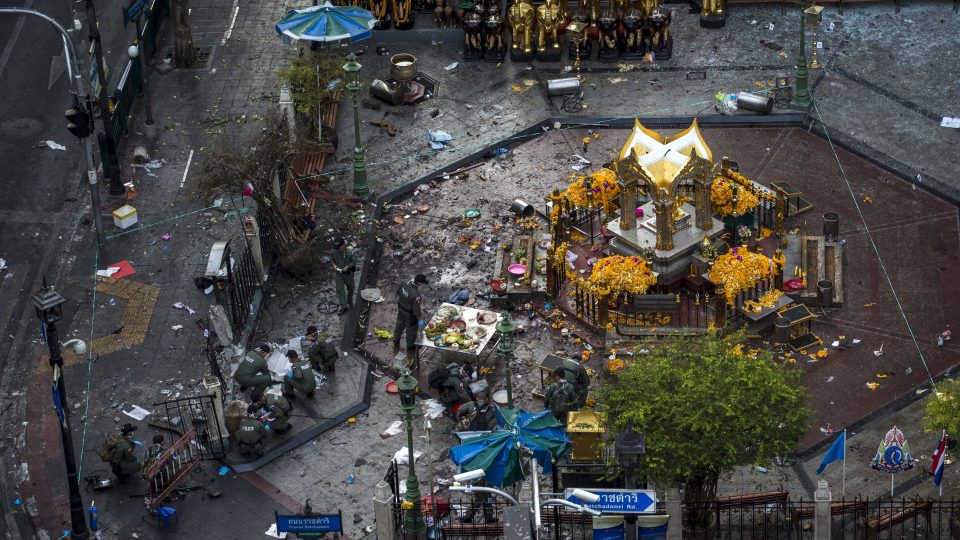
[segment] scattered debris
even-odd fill
[[[185,309],[188,313],[189,315],[193,315],[196,311],[187,305],[182,302],[177,302],[173,304],[173,308],[182,310]]]
[[[43,147],[45,146],[51,149],[65,151],[66,147],[51,140],[47,140],[38,142],[38,147]]]
[[[121,411],[126,415],[138,421],[141,421],[149,415],[151,414],[151,412],[138,406],[132,404],[132,409],[129,411]]]
[[[883,349],[883,343],[882,343],[879,349],[873,352],[876,357],[880,357],[884,354]]]
[[[382,439],[386,439],[396,435],[402,432],[402,421],[398,420],[391,423],[389,427],[384,431],[379,434]]]
[[[957,129],[960,128],[960,117],[943,117],[940,126],[942,127],[953,128]]]
[[[449,142],[453,140],[452,136],[444,131],[440,130],[428,130],[427,137],[427,141],[433,150],[439,150],[444,149]]]
[[[455,69],[456,69],[459,64],[459,62],[454,62],[444,67],[446,68],[443,68],[447,71],[451,71]]]

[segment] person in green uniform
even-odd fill
[[[335,371],[335,365],[339,354],[336,348],[335,341],[330,337],[319,342],[311,348],[308,354],[309,361],[313,369],[325,373],[330,373]]]
[[[257,350],[248,352],[238,366],[234,374],[234,379],[240,386],[240,390],[244,391],[249,387],[253,386],[253,394],[262,394],[266,388],[273,381],[264,355],[270,353],[270,348],[265,344],[261,344]]]
[[[476,395],[474,400],[462,404],[456,412],[457,422],[457,431],[489,431],[496,428],[496,416],[493,404],[489,401],[488,392]]]
[[[552,382],[547,388],[544,395],[545,407],[550,410],[553,416],[560,422],[565,424],[567,413],[572,409],[576,399],[576,391],[574,385],[567,380],[565,371],[563,367],[557,367],[551,375]]]
[[[138,428],[128,423],[122,426],[121,432],[121,436],[116,442],[111,450],[109,461],[113,472],[119,480],[124,480],[141,470],[141,465],[134,453],[136,445],[133,438],[133,433]]]
[[[291,350],[287,352],[287,356],[292,365],[289,372],[284,377],[282,383],[282,395],[291,401],[296,400],[295,391],[299,391],[308,398],[313,398],[316,387],[316,380],[312,366],[308,360],[301,360],[296,352]]]
[[[426,276],[418,273],[412,280],[402,285],[397,292],[397,302],[398,308],[397,321],[395,326],[393,343],[395,352],[399,351],[401,335],[406,331],[406,343],[408,362],[412,363],[411,357],[415,358],[418,327],[423,328],[424,324],[422,317],[421,304],[422,300],[419,290],[420,286],[428,283]]]
[[[257,405],[253,404],[248,407],[248,416],[241,419],[236,435],[238,446],[238,450],[242,456],[248,459],[257,459],[263,455],[263,440],[265,436],[265,432],[269,430],[260,420],[252,416],[259,408]]]
[[[564,358],[560,367],[564,370],[563,377],[573,385],[575,398],[571,410],[579,410],[585,406],[591,381],[586,369],[581,363],[571,359]]]
[[[335,285],[340,308],[338,314],[343,314],[348,311],[353,299],[354,289],[354,280],[353,273],[356,267],[352,248],[348,248],[343,238],[337,236],[333,241],[333,251],[331,255],[331,260],[335,274]]]
[[[448,377],[441,383],[439,397],[440,401],[449,406],[471,402],[473,397],[468,385],[468,379],[464,377],[460,366],[456,364],[450,364],[448,367]]]
[[[292,407],[289,402],[285,397],[272,394],[266,394],[258,398],[255,403],[261,410],[261,418],[265,424],[270,426],[270,430],[279,435],[286,433],[292,427],[289,422],[289,417]]]

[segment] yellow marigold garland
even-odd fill
[[[779,289],[771,289],[756,300],[749,300],[744,302],[744,309],[756,313],[760,313],[765,309],[773,308],[784,294]]]
[[[649,287],[656,284],[656,278],[646,261],[638,257],[613,256],[600,259],[594,264],[591,274],[586,283],[587,287],[594,293],[603,296],[615,292],[625,292],[633,294],[644,294]]]
[[[735,247],[726,254],[717,257],[709,272],[709,279],[719,287],[722,286],[728,305],[733,306],[738,295],[756,284],[762,279],[770,277],[771,273],[771,260],[765,256],[751,252],[747,249],[742,247]]]
[[[734,184],[738,184],[736,213],[741,216],[753,210],[759,203],[759,199],[752,191],[752,186],[749,180],[735,172],[730,172],[728,176],[717,176],[711,186],[711,199],[714,211],[724,216],[728,216],[734,213],[732,196]]]
[[[565,192],[566,197],[571,204],[580,207],[588,207],[592,202],[592,206],[607,206],[616,198],[620,191],[616,179],[616,175],[611,169],[603,168],[587,176],[580,176],[570,184]],[[591,195],[588,199],[588,191]]]

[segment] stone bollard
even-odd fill
[[[392,505],[394,498],[389,483],[384,480],[380,480],[375,487],[375,494],[373,498],[374,513],[374,517],[376,525],[376,534],[377,540],[396,540]]]
[[[815,507],[814,524],[814,540],[830,540],[831,536],[831,505],[832,497],[826,480],[819,480],[817,489],[814,493],[814,503]]]

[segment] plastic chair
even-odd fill
[[[178,524],[177,511],[175,508],[167,506],[161,506],[156,508],[156,515],[160,528],[171,528],[171,520],[176,520]]]

